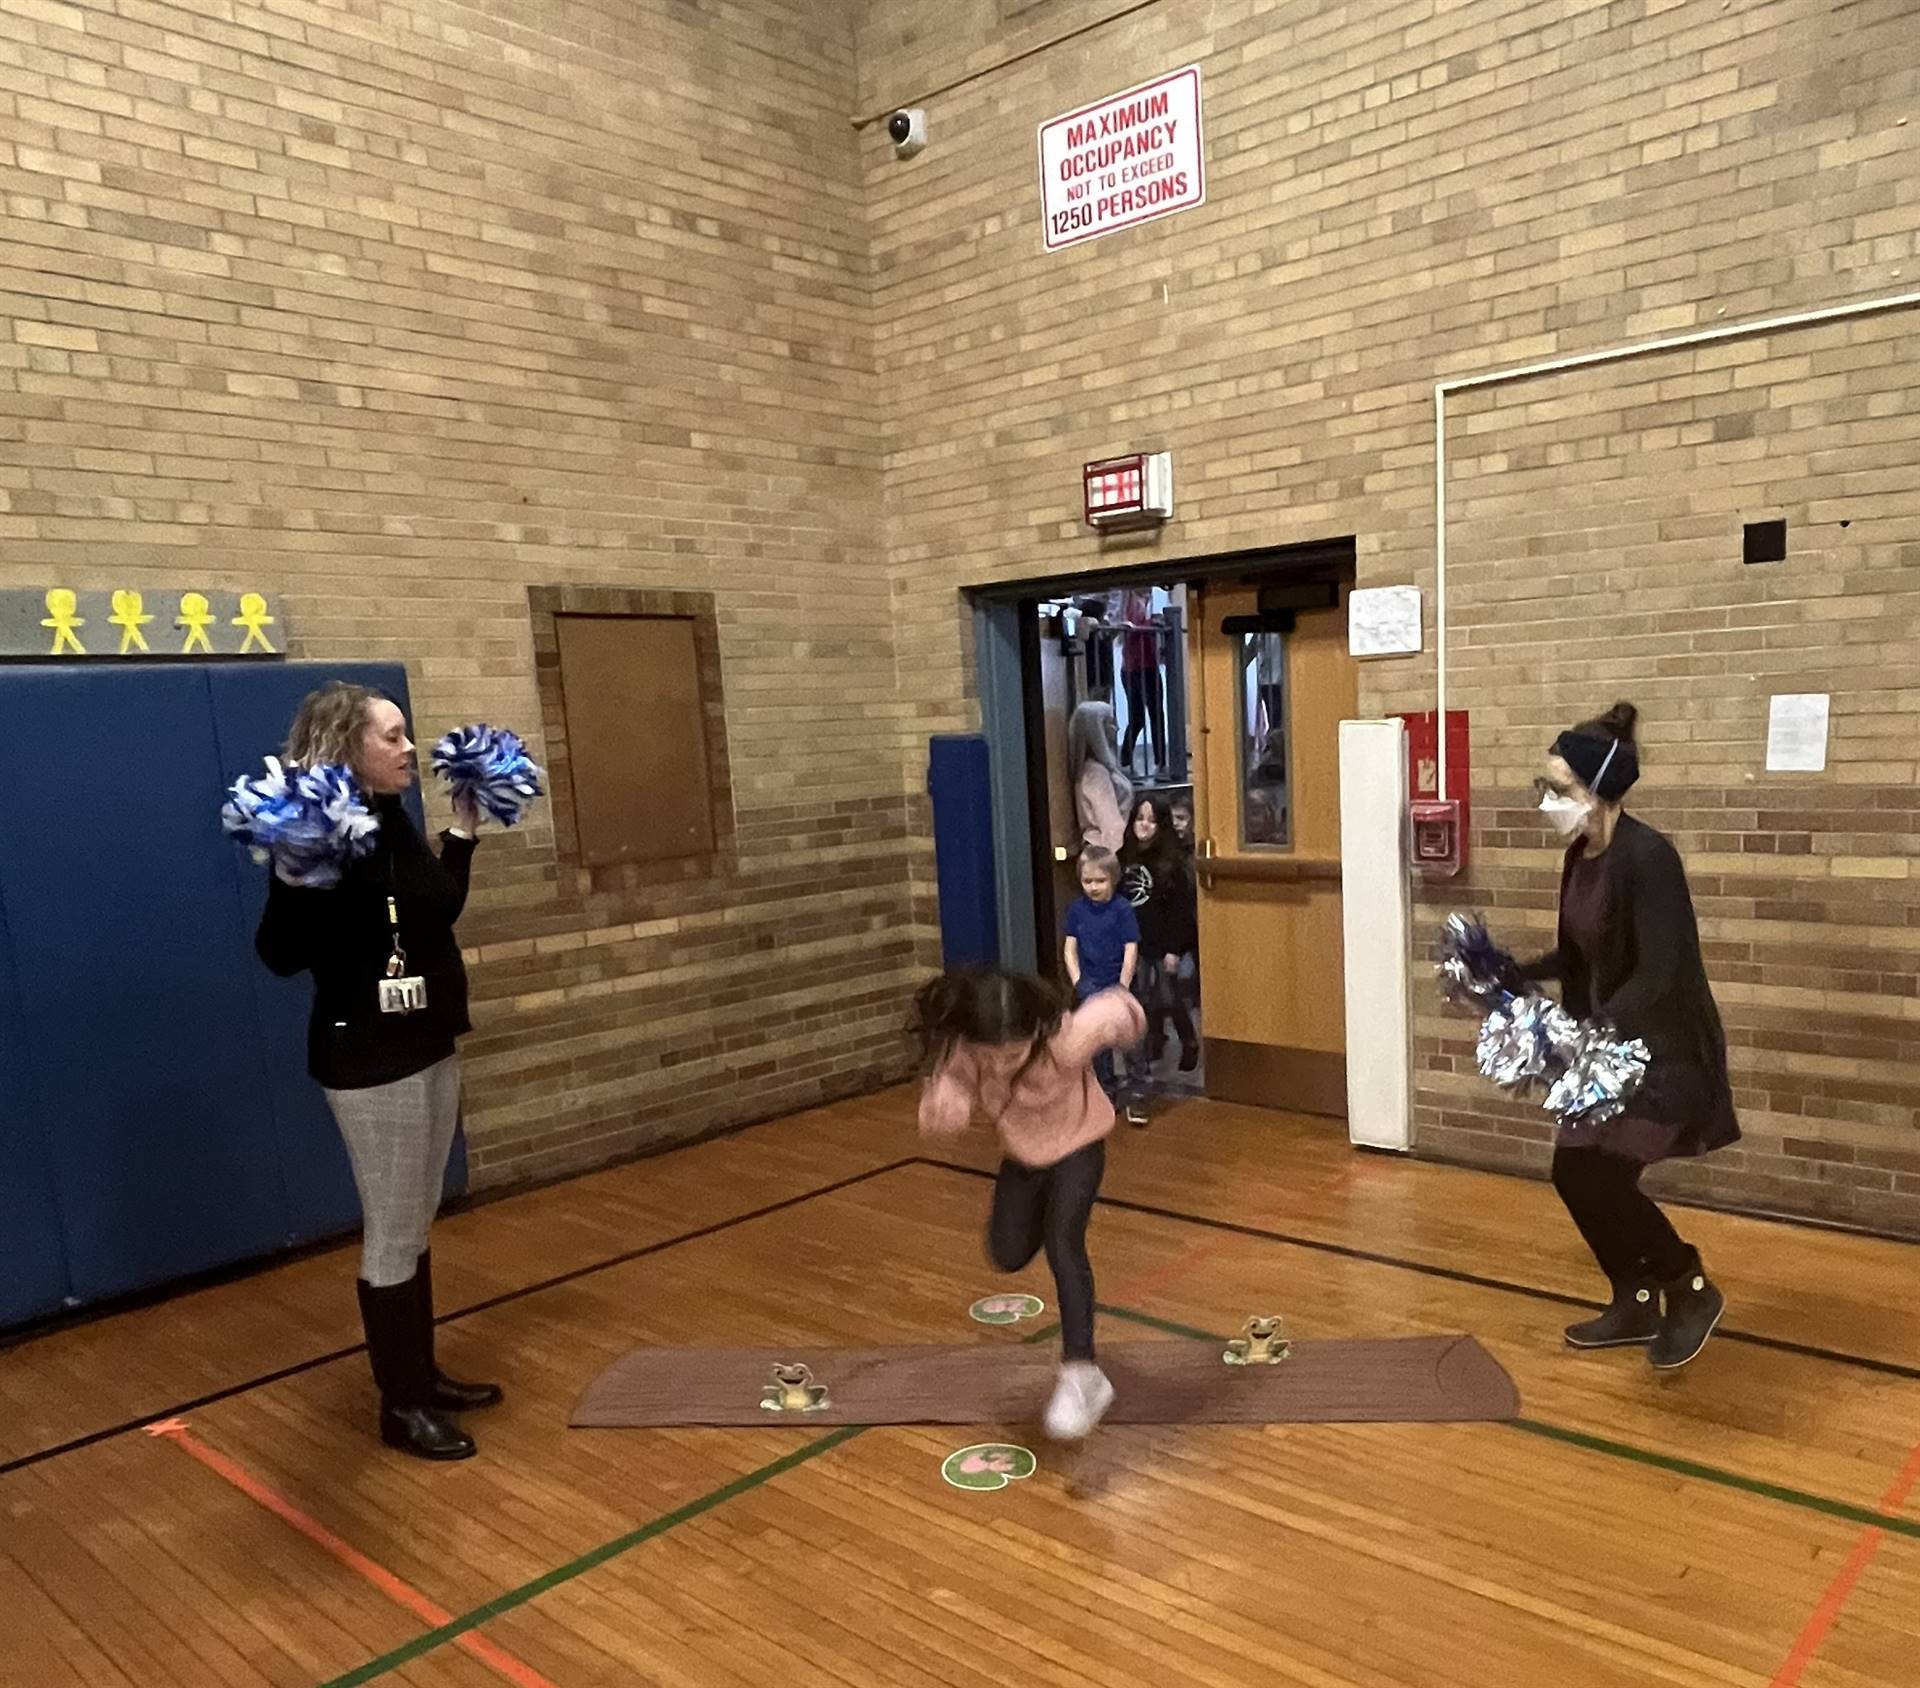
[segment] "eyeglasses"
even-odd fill
[[[1572,795],[1570,788],[1563,784],[1541,776],[1532,782],[1532,789],[1536,797],[1543,799],[1549,796],[1568,797]]]

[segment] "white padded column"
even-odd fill
[[[1406,1152],[1412,1145],[1410,973],[1410,819],[1405,728],[1400,720],[1342,722],[1339,729],[1339,759],[1349,1135],[1354,1144]]]

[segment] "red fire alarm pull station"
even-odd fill
[[[1438,720],[1435,711],[1402,715],[1407,731],[1414,866],[1426,879],[1454,878],[1465,864],[1470,823],[1469,717],[1465,711],[1448,711],[1446,727],[1446,791],[1440,790]]]

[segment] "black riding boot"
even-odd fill
[[[431,1405],[431,1357],[421,1340],[417,1314],[419,1290],[416,1279],[398,1285],[375,1287],[360,1279],[357,1288],[372,1368],[381,1399],[380,1429],[383,1442],[421,1458],[442,1461],[470,1458],[476,1451],[474,1441]]]
[[[499,1404],[504,1398],[501,1386],[491,1383],[468,1383],[451,1378],[440,1370],[434,1358],[434,1304],[431,1271],[431,1249],[419,1255],[414,1283],[418,1300],[417,1316],[422,1323],[430,1377],[429,1405],[443,1412],[475,1411]]]

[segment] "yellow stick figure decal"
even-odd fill
[[[70,589],[56,588],[47,591],[44,602],[49,615],[40,622],[43,627],[53,630],[55,636],[50,654],[56,656],[68,651],[79,656],[87,654],[74,631],[85,624],[77,614],[77,595]]]
[[[233,619],[232,625],[246,629],[247,637],[241,648],[241,655],[255,648],[256,640],[261,650],[274,655],[274,648],[265,635],[264,628],[274,625],[274,618],[267,613],[268,606],[264,597],[257,593],[244,593],[240,600],[240,614]]]
[[[119,654],[127,655],[133,647],[150,654],[150,648],[140,628],[156,619],[150,614],[144,613],[143,596],[139,591],[117,590],[112,594],[113,613],[109,619],[111,624],[123,629]]]
[[[191,653],[197,649],[214,655],[214,649],[207,632],[208,628],[216,619],[205,596],[197,592],[187,592],[181,596],[175,626],[188,630],[181,654]]]

